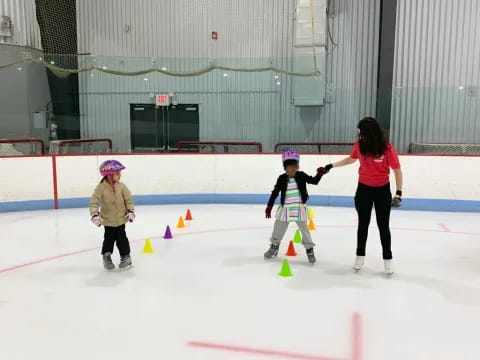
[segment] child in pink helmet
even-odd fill
[[[125,230],[126,221],[133,222],[135,218],[135,208],[131,194],[126,185],[120,182],[121,172],[125,167],[119,162],[115,160],[107,160],[101,164],[99,170],[103,178],[96,188],[90,200],[90,209],[91,221],[98,227],[104,225],[105,231],[102,252],[104,267],[108,270],[114,270],[115,266],[112,261],[111,256],[113,252],[115,242],[119,251],[121,259],[119,266],[120,269],[125,269],[132,265],[132,261],[130,255],[130,245]]]
[[[308,227],[308,210],[306,204],[308,196],[306,183],[317,185],[325,172],[323,167],[317,168],[317,173],[315,177],[310,176],[299,170],[299,163],[300,157],[297,151],[293,150],[287,150],[282,155],[282,160],[285,173],[279,176],[270,197],[265,213],[267,218],[271,218],[271,212],[276,199],[279,194],[281,195],[281,204],[278,209],[275,216],[276,220],[270,240],[271,244],[269,249],[264,254],[264,258],[269,259],[278,255],[279,247],[280,243],[284,236],[290,222],[296,222],[302,234],[302,242],[306,250],[308,261],[313,265],[316,261],[313,248],[315,245],[312,240]]]

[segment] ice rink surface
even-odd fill
[[[194,220],[184,229],[175,229],[179,215],[185,215],[186,205],[137,207],[137,222],[127,225],[127,233],[131,242],[134,267],[125,272],[108,272],[103,269],[100,253],[103,231],[90,223],[87,209],[4,213],[0,217],[0,351],[2,359],[68,360],[142,359],[251,359],[438,360],[479,359],[478,328],[480,321],[480,214],[394,211],[391,220],[395,275],[391,278],[384,277],[379,236],[372,216],[365,270],[356,274],[350,270],[355,256],[356,214],[353,208],[314,207],[316,230],[312,232],[317,260],[315,265],[308,264],[303,247],[296,245],[297,257],[288,257],[293,277],[277,276],[289,242],[297,226],[291,224],[281,247],[280,257],[267,261],[263,259],[274,222],[264,218],[264,207],[256,205],[191,205]],[[142,254],[145,238],[150,238],[154,254]],[[162,239],[166,225],[172,226],[174,239]],[[119,257],[115,250],[114,261],[118,265]]]

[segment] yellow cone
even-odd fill
[[[316,230],[315,223],[314,225],[313,219],[311,219],[308,225],[308,229],[311,230]]]
[[[182,216],[180,216],[178,221],[177,228],[185,228],[185,224]]]
[[[152,247],[151,242],[149,238],[147,238],[145,242],[144,249],[143,248],[143,253],[153,253],[154,251]]]
[[[315,217],[314,210],[313,212],[313,208],[309,207],[308,209],[309,213],[309,218],[312,219]]]

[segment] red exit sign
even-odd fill
[[[168,94],[159,94],[161,95],[156,95],[156,105],[159,106],[169,106],[170,104],[170,98]]]

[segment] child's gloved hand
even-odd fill
[[[267,208],[265,210],[265,217],[267,218],[271,218],[271,216],[272,206],[267,206]]]
[[[125,216],[125,219],[131,223],[133,222],[136,216],[135,215],[134,211],[130,210],[129,210]]]
[[[324,174],[327,174],[333,167],[333,165],[331,164],[327,164],[324,169]]]
[[[320,167],[318,168],[317,169],[317,174],[321,176],[325,174],[326,172],[324,167]]]
[[[94,213],[91,218],[92,223],[98,227],[100,227],[102,224],[102,220],[99,213]]]

